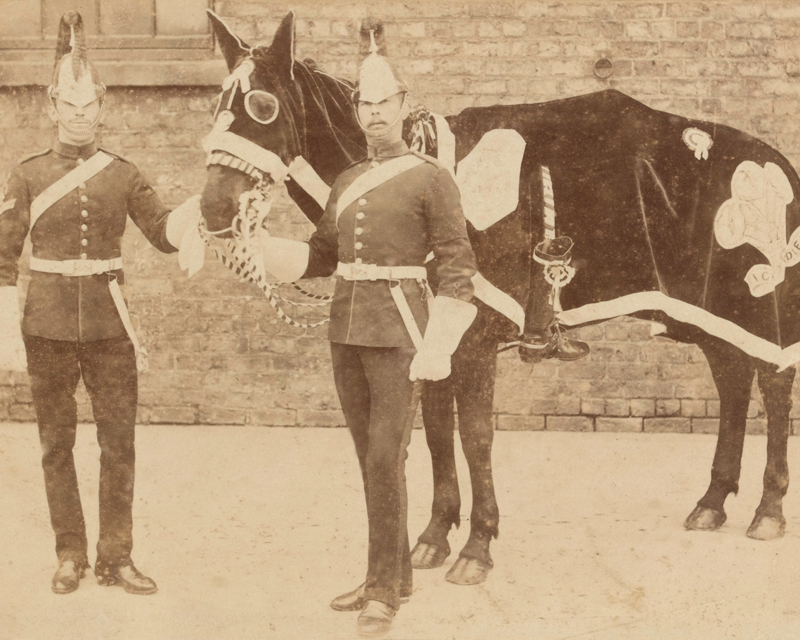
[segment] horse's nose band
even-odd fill
[[[263,177],[261,172],[251,164],[226,152],[218,151],[210,154],[207,160],[207,166],[216,165],[226,166],[241,171],[257,180]]]

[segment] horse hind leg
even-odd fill
[[[460,497],[455,463],[454,442],[454,395],[451,378],[440,381],[424,383],[422,395],[422,412],[426,438],[432,461],[433,479],[433,498],[430,521],[411,553],[411,564],[414,569],[430,569],[440,567],[451,552],[447,537],[453,525],[460,526]]]
[[[727,517],[724,510],[724,503],[729,493],[737,493],[741,466],[741,461],[752,381],[755,374],[754,360],[735,347],[718,339],[710,337],[698,344],[707,357],[720,399],[720,418],[718,439],[711,474],[711,480],[708,490],[685,521],[684,526],[690,530],[715,530],[722,526]]]
[[[782,500],[788,490],[789,478],[787,451],[789,431],[789,415],[792,405],[792,387],[795,375],[795,367],[777,373],[775,366],[765,364],[758,366],[758,382],[767,415],[767,462],[763,480],[763,494],[753,520],[747,531],[748,538],[767,540],[783,537],[786,524],[782,509]]]
[[[493,436],[492,414],[496,368],[496,345],[489,340],[473,344],[467,344],[453,361],[459,422],[459,433],[464,453],[469,467],[472,491],[472,505],[469,537],[456,562],[446,576],[448,581],[462,585],[473,585],[484,581],[493,566],[490,550],[491,539],[498,536],[499,512],[494,490],[491,459]]]

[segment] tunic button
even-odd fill
[[[81,226],[81,230],[84,232],[88,231],[88,226],[86,224],[82,224]]]
[[[355,249],[358,250],[362,249],[363,248],[363,244],[360,242],[356,242],[355,245]]]
[[[84,163],[84,159],[83,158],[79,158],[78,157],[77,162],[79,165]]]
[[[86,184],[84,183],[80,183],[78,186],[78,188],[82,190],[86,189]]]
[[[82,210],[81,213],[82,217],[88,217],[88,211],[86,210]]]
[[[360,264],[362,263],[362,259],[360,258],[356,258],[355,261],[356,264]]]
[[[358,200],[358,204],[361,206],[367,205],[365,204],[367,203],[366,199],[362,198]]]
[[[81,240],[81,245],[83,246],[87,246],[88,244],[88,239],[85,238]]]
[[[356,228],[355,231],[356,235],[360,235],[359,236],[363,233],[363,228]]]
[[[80,258],[84,260],[88,257],[86,253],[81,253],[80,256]]]
[[[88,202],[88,197],[85,195],[81,195],[80,200],[84,203]]]
[[[366,215],[362,212],[358,212],[356,215],[356,219],[358,220],[362,220],[365,216]]]

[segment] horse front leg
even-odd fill
[[[754,360],[740,350],[715,338],[698,343],[708,360],[720,400],[720,418],[718,439],[711,474],[711,480],[708,490],[685,521],[684,526],[690,530],[717,530],[727,519],[724,509],[724,502],[729,493],[737,493],[751,387],[755,371]]]
[[[792,405],[792,387],[795,375],[795,367],[790,368],[778,373],[774,366],[763,364],[758,367],[758,382],[766,410],[768,434],[767,443],[767,462],[763,481],[764,487],[761,501],[756,511],[755,516],[747,532],[748,537],[761,540],[769,540],[782,537],[785,531],[786,522],[782,510],[782,500],[787,491],[789,480],[787,453],[789,430],[789,415]]]
[[[454,452],[454,395],[452,377],[444,380],[424,383],[422,395],[422,413],[426,439],[431,456],[433,475],[433,498],[430,521],[411,553],[411,564],[414,569],[430,569],[440,567],[451,552],[447,537],[453,525],[460,526],[460,500]]]
[[[458,412],[459,430],[463,450],[469,467],[473,499],[471,512],[469,537],[456,562],[447,574],[446,579],[454,584],[473,585],[484,581],[493,565],[489,547],[491,538],[498,536],[499,512],[494,490],[491,458],[494,431],[492,417],[497,355],[495,343],[491,340],[467,339],[474,336],[465,336],[465,342],[453,357],[453,374]]]

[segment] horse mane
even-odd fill
[[[294,123],[300,140],[302,156],[310,163],[325,182],[331,184],[344,167],[366,156],[366,141],[356,121],[352,98],[353,84],[320,71],[312,60],[295,60],[293,64],[294,80],[280,79],[281,84],[293,101]],[[257,67],[269,73],[274,64],[269,47],[258,47],[252,50],[252,56]]]
[[[279,99],[291,115],[290,121],[299,142],[299,152],[327,185],[332,185],[338,175],[348,166],[365,158],[367,154],[366,139],[357,121],[353,97],[354,86],[351,82],[331,75],[317,68],[316,63],[311,59],[293,61],[293,78],[279,71],[271,47],[256,47],[250,51],[258,73],[267,75],[280,94]],[[403,137],[411,147],[429,155],[436,155],[435,124],[428,110],[418,104],[404,124]],[[289,195],[313,223],[317,223],[322,214],[319,204],[291,181],[286,183]]]

